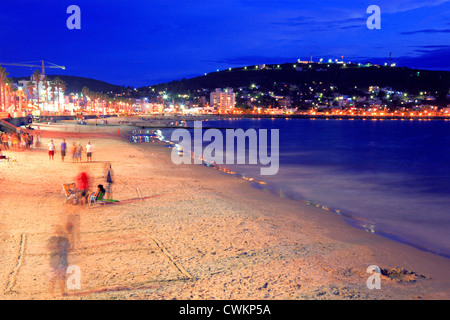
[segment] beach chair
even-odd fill
[[[67,203],[71,200],[74,204],[77,201],[80,190],[77,189],[75,183],[66,183],[68,184],[63,184],[63,191],[66,199],[65,200],[63,203]]]
[[[105,193],[102,185],[102,189],[98,192],[97,196],[95,196],[96,192],[91,193],[91,194],[89,197],[89,206],[92,206],[96,204],[104,204],[103,199]]]

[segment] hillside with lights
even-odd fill
[[[164,91],[176,94],[183,94],[194,93],[200,90],[213,90],[217,88],[256,88],[262,92],[276,91],[278,87],[293,86],[298,89],[322,86],[328,88],[332,87],[341,94],[356,95],[361,91],[365,91],[370,87],[388,87],[395,91],[400,91],[412,95],[419,95],[424,92],[435,97],[435,103],[444,106],[450,103],[448,99],[450,84],[450,71],[436,71],[413,69],[391,65],[381,65],[346,63],[318,63],[301,61],[296,63],[258,65],[220,70],[189,79],[183,79],[137,89],[144,94],[150,90],[159,92]]]

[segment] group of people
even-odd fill
[[[83,147],[80,142],[77,144],[73,141],[70,151],[72,155],[72,163],[78,162],[82,162]],[[60,145],[61,162],[63,162],[68,152],[68,147],[64,138]],[[56,149],[55,143],[51,140],[48,145],[48,150],[49,160],[53,162]],[[93,153],[93,146],[89,140],[85,148],[86,154],[87,162],[91,162]]]
[[[106,163],[104,171],[104,184],[97,185],[97,189],[93,192],[88,189],[90,189],[89,176],[85,171],[81,170],[79,174],[75,177],[76,183],[76,189],[71,191],[76,193],[77,197],[77,203],[84,204],[90,203],[89,204],[93,203],[98,200],[112,200],[112,188],[114,173],[112,167],[110,163]]]
[[[54,234],[47,240],[46,247],[49,252],[50,260],[49,284],[50,294],[56,298],[55,289],[59,287],[60,296],[66,295],[65,290],[69,265],[69,255],[76,247],[79,242],[79,229],[80,225],[79,220],[79,214],[68,214],[67,222],[64,227],[62,224],[55,225]],[[80,200],[80,204],[90,203],[100,198],[105,199],[111,199],[112,195],[112,187],[114,176],[111,164],[106,162],[104,170],[104,179],[105,189],[102,184],[98,184],[96,192],[90,192],[89,187],[89,183],[90,179],[87,173],[81,169],[79,173],[75,178],[76,182],[76,191]],[[76,277],[77,273],[76,268],[70,277]],[[74,280],[73,284],[76,288],[77,281],[80,282],[80,278]]]
[[[36,135],[36,142],[35,137],[32,133],[24,132],[12,132],[8,134],[7,132],[0,132],[0,138],[1,144],[4,150],[23,151],[30,150],[34,147],[39,148],[39,135]]]

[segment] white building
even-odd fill
[[[63,110],[63,106],[65,103],[64,91],[60,88],[52,88],[50,81],[43,81],[44,78],[41,74],[41,81],[39,81],[38,89],[39,93],[39,102],[41,110],[48,111],[59,111]],[[36,81],[29,79],[31,80],[19,80],[17,84],[18,88],[22,88],[23,91],[26,95],[28,101],[33,101],[37,103],[38,97],[36,87]],[[30,83],[32,87],[32,92],[30,92],[29,87]]]
[[[210,95],[210,106],[216,109],[221,110],[229,110],[234,109],[235,105],[235,94],[232,89],[225,89],[223,90],[219,88],[216,88],[215,91],[211,92]]]

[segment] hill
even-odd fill
[[[112,84],[99,80],[89,78],[73,76],[65,75],[46,75],[51,81],[57,76],[67,84],[66,89],[66,94],[74,93],[78,93],[82,92],[82,88],[86,86],[91,91],[102,93],[120,93],[125,91],[125,88],[122,86]],[[29,77],[16,77],[11,79],[15,82],[21,80],[29,80]]]
[[[165,90],[176,93],[193,92],[200,89],[231,88],[248,87],[252,84],[258,85],[261,91],[268,91],[273,90],[275,86],[283,83],[301,86],[320,83],[327,86],[336,86],[342,94],[353,92],[356,86],[359,89],[371,86],[390,87],[395,90],[416,94],[422,91],[428,91],[435,96],[445,100],[450,88],[450,71],[435,71],[412,69],[404,67],[329,63],[287,63],[280,65],[270,65],[235,68],[214,72],[198,77],[173,81],[152,86],[156,90]]]

